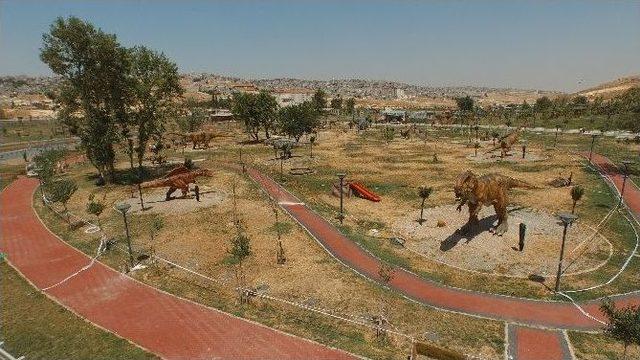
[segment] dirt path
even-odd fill
[[[62,241],[49,231],[39,219],[32,207],[32,195],[38,184],[36,179],[20,178],[6,188],[0,195],[0,207],[2,211],[0,226],[0,251],[6,253],[8,262],[36,287],[61,305],[96,325],[128,340],[153,353],[167,359],[343,359],[354,358],[352,355],[239,318],[165,293],[130,278],[98,262],[59,285],[46,289],[73,274],[90,263],[90,258]]]

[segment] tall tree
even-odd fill
[[[614,339],[621,342],[624,346],[624,350],[622,360],[626,359],[627,350],[630,344],[640,345],[640,306],[631,306],[624,308],[617,308],[613,302],[609,299],[605,299],[602,303],[600,309],[608,319],[608,323],[605,329],[605,333]]]
[[[255,103],[257,116],[259,125],[264,131],[266,139],[269,139],[271,134],[270,133],[276,124],[278,111],[278,104],[274,96],[263,90],[256,96]]]
[[[173,102],[176,97],[182,94],[183,90],[180,85],[177,65],[169,60],[164,54],[157,53],[143,46],[138,46],[129,50],[130,62],[130,103],[127,119],[123,124],[123,133],[126,137],[130,159],[135,155],[137,162],[137,180],[141,208],[144,209],[144,203],[140,184],[143,179],[144,170],[143,165],[144,157],[151,137],[159,137],[164,132],[166,119],[173,110]],[[130,166],[133,170],[133,160]]]
[[[127,104],[127,70],[129,66],[129,58],[126,49],[119,44],[115,35],[107,34],[92,25],[74,17],[56,19],[50,28],[49,32],[43,35],[43,43],[39,57],[56,74],[62,77],[60,93],[56,100],[60,106],[59,116],[79,137],[88,158],[102,177],[109,181],[113,178],[115,157],[114,145],[118,140],[116,122],[126,116]]]
[[[456,98],[456,103],[457,105],[459,110],[465,112],[469,112],[473,111],[474,105],[474,101],[470,96],[466,96],[464,97],[460,97]]]
[[[233,96],[233,102],[232,111],[237,118],[241,119],[244,123],[246,130],[255,141],[259,140],[259,134],[261,130],[265,130],[265,135],[268,139],[277,119],[277,114],[278,104],[274,97],[264,90],[258,94],[242,93],[235,93]]]
[[[298,142],[303,135],[313,133],[319,125],[318,114],[315,110],[315,105],[309,102],[305,102],[300,104],[281,108],[279,113],[278,120],[280,129],[283,133],[294,138]]]
[[[246,130],[254,140],[259,141],[260,122],[256,113],[255,96],[251,94],[239,92],[233,94],[232,111],[235,117],[243,121]]]
[[[348,114],[350,115],[354,113],[355,107],[355,99],[352,97],[345,101],[345,109],[347,113]]]
[[[316,111],[320,114],[326,106],[327,101],[326,98],[326,93],[321,89],[317,89],[313,96],[312,101],[314,107]]]
[[[332,98],[330,104],[331,108],[338,110],[342,109],[342,106],[343,100],[340,95],[335,96],[337,97]]]

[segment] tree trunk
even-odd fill
[[[575,213],[575,209],[576,207],[577,201],[574,200],[573,202],[572,211],[571,213],[573,214]]]
[[[426,198],[424,198],[422,199],[421,208],[420,219],[419,223],[422,224],[424,220],[423,218],[424,206],[424,205]]]
[[[143,181],[143,170],[142,161],[139,157],[137,187],[141,206],[141,210],[144,211],[145,209],[141,185]]]

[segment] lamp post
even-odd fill
[[[624,192],[628,175],[628,166],[633,163],[632,161],[628,160],[623,160],[622,163],[624,167],[623,180],[622,189],[621,187],[620,196],[618,207],[622,205]]]
[[[126,234],[129,254],[131,267],[135,266],[134,265],[134,261],[132,249],[130,236],[128,226],[127,216],[126,215],[131,206],[129,203],[123,202],[116,205],[116,209],[123,214],[124,221]]]
[[[560,213],[558,215],[562,221],[564,226],[560,253],[560,257],[558,265],[556,280],[555,287],[555,292],[559,291],[560,284],[560,280],[562,269],[562,265],[563,261],[567,230],[570,225],[577,219],[576,215],[568,213]]]
[[[337,176],[339,177],[340,181],[340,214],[338,215],[338,219],[342,225],[344,217],[343,208],[343,194],[344,178],[346,177],[346,173],[338,173]]]
[[[592,134],[592,140],[590,148],[589,157],[589,161],[591,164],[592,159],[592,155],[595,142],[597,135],[598,134],[594,134],[596,133]]]

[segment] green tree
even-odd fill
[[[608,323],[604,333],[608,335],[612,338],[622,343],[624,347],[623,355],[622,359],[626,359],[626,356],[629,345],[635,344],[640,346],[640,306],[630,306],[623,308],[617,308],[613,302],[609,299],[605,299],[602,303],[600,309],[607,318]]]
[[[244,259],[251,255],[251,242],[249,237],[242,231],[238,231],[238,233],[231,241],[231,247],[229,251],[237,265],[236,272],[236,276],[237,286],[240,288],[244,287],[245,281],[244,273],[242,265]],[[245,299],[242,295],[240,299]]]
[[[347,114],[351,115],[354,113],[355,107],[355,99],[352,97],[345,101],[345,109],[347,113]]]
[[[51,182],[45,185],[45,193],[48,200],[54,203],[61,203],[64,209],[67,216],[67,221],[70,222],[70,215],[67,208],[67,204],[70,199],[77,189],[77,184],[73,180],[69,179],[62,179],[55,181]]]
[[[342,108],[343,100],[340,95],[335,96],[337,97],[332,98],[330,103],[330,107],[337,110],[341,110]]]
[[[424,221],[423,212],[424,214],[424,206],[426,201],[429,197],[433,191],[433,189],[434,188],[423,185],[418,188],[418,194],[421,199],[421,208],[420,217],[418,221],[421,226]]]
[[[326,106],[327,101],[326,98],[326,93],[321,89],[317,89],[313,96],[312,101],[313,106],[315,110],[318,114],[321,114],[323,110]]]
[[[100,222],[100,216],[104,210],[106,206],[103,202],[95,200],[95,196],[96,195],[92,194],[89,197],[89,201],[87,204],[86,211],[90,214],[95,216],[99,226],[101,225]]]
[[[256,96],[252,94],[238,92],[233,94],[232,101],[232,111],[235,117],[243,121],[246,130],[254,140],[259,141],[260,121],[257,113]]]
[[[184,133],[193,132],[197,131],[204,124],[206,120],[206,116],[205,109],[200,106],[199,104],[192,100],[188,100],[182,105],[184,115],[177,118],[176,122],[180,131]]]
[[[165,122],[174,109],[174,100],[177,96],[181,95],[183,91],[180,85],[177,65],[169,60],[164,54],[157,53],[143,46],[138,46],[129,50],[130,62],[129,91],[130,95],[129,99],[130,103],[127,119],[121,123],[122,133],[127,140],[131,169],[134,168],[133,159],[134,153],[137,160],[137,182],[141,209],[145,209],[142,191],[140,185],[144,177],[144,171],[143,162],[149,142],[153,137],[160,137],[165,129]]]
[[[56,171],[56,166],[59,161],[63,158],[65,154],[64,150],[53,149],[49,149],[42,152],[37,155],[33,158],[33,162],[35,163],[36,171],[40,180],[43,184],[47,184],[49,182],[54,178]]]
[[[469,112],[473,111],[474,105],[474,101],[470,96],[466,96],[464,97],[460,97],[456,98],[456,103],[459,110],[465,112]]]
[[[548,113],[548,112],[552,106],[553,105],[551,100],[546,96],[541,96],[543,97],[537,98],[535,103],[533,107],[533,111],[536,113],[541,114],[545,117]]]
[[[276,124],[278,112],[278,104],[274,96],[263,90],[257,96],[255,102],[257,109],[257,114],[258,122],[260,126],[264,131],[266,139],[269,139],[271,135],[270,133]]]
[[[164,227],[164,222],[163,218],[159,217],[154,217],[150,225],[151,225],[151,229],[150,234],[152,244],[155,244],[155,238],[156,234],[160,232]]]
[[[575,213],[575,210],[577,202],[580,201],[584,194],[584,188],[579,185],[577,185],[571,188],[570,194],[572,198],[573,203],[572,208],[572,214]]]
[[[113,180],[115,156],[114,144],[119,140],[116,123],[126,117],[129,93],[127,91],[129,60],[128,51],[118,43],[115,35],[107,34],[74,16],[67,19],[57,18],[51,26],[49,32],[43,35],[43,43],[40,54],[41,60],[50,67],[53,73],[61,77],[60,95],[55,99],[60,106],[59,116],[79,138],[89,160],[105,180],[109,181]]]
[[[286,107],[280,109],[278,118],[279,126],[281,132],[293,138],[298,142],[303,135],[313,133],[319,125],[318,113],[316,112],[313,104],[309,102],[305,102],[303,103]]]

